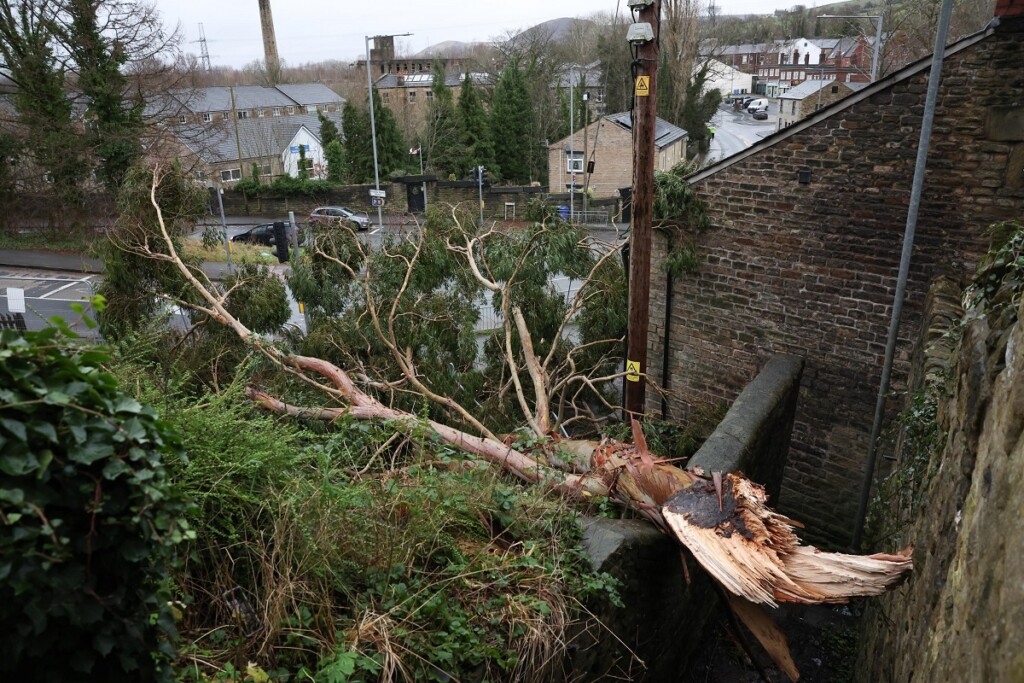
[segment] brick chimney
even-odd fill
[[[276,84],[280,77],[280,64],[270,4],[270,0],[258,0],[265,55],[265,64],[270,84]]]
[[[1019,18],[1024,17],[1024,0],[997,0],[994,15],[1000,18]]]

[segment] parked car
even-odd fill
[[[273,223],[268,223],[255,226],[249,230],[234,236],[231,240],[233,242],[257,244],[268,246],[275,245]],[[289,221],[282,221],[285,225],[286,230],[291,234],[292,227]],[[299,241],[301,241],[302,237],[300,228]]]
[[[369,218],[367,214],[353,211],[345,207],[336,206],[314,207],[309,216],[310,223],[318,223],[336,221],[340,223],[346,221],[356,230],[363,231],[369,229]]]
[[[768,118],[768,114],[767,110],[756,110],[752,112],[752,118],[756,120],[765,120]]]
[[[757,98],[753,97],[743,97],[742,100],[742,106],[744,109],[748,107],[749,104]]]

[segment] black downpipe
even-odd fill
[[[661,380],[662,384],[661,403],[661,420],[667,420],[667,392],[670,386],[669,363],[669,348],[671,336],[671,315],[673,299],[674,279],[671,272],[666,271],[666,280],[663,353]],[[672,249],[670,243],[668,251]]]

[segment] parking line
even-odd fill
[[[69,283],[35,298],[44,299],[49,297],[73,286],[77,284],[81,284],[86,283],[93,276],[88,276],[82,279],[70,281]]]
[[[381,228],[379,227],[369,232],[370,235],[374,235],[380,232],[381,230]]]

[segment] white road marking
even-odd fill
[[[85,284],[93,276],[88,276],[82,279],[70,281],[66,284],[38,297],[40,299],[46,299],[53,295],[71,287],[77,284]],[[59,298],[54,300],[60,300]]]

